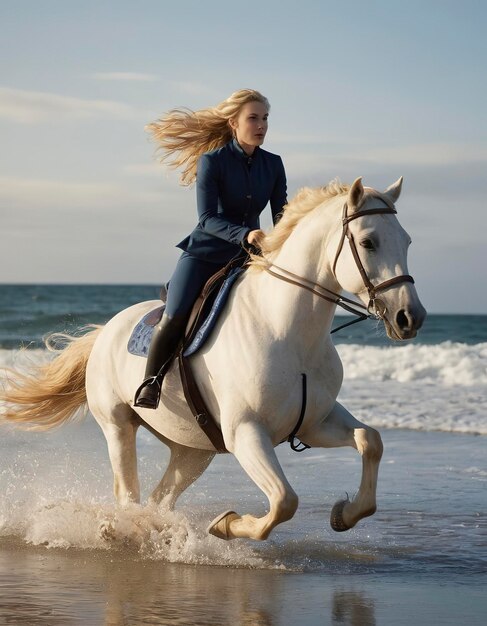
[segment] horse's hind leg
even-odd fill
[[[302,433],[302,440],[313,447],[322,447],[329,448],[333,447],[350,446],[354,447],[362,455],[362,477],[358,492],[352,501],[348,499],[337,502],[332,510],[330,524],[335,531],[345,531],[355,526],[360,519],[374,514],[376,510],[376,492],[379,466],[383,451],[383,447],[380,435],[376,430],[358,421],[340,404],[336,403],[333,409],[322,424],[312,430]]]
[[[150,501],[156,504],[160,504],[165,508],[172,510],[178,498],[206,469],[214,457],[216,453],[206,450],[201,450],[187,447],[168,440],[165,440],[171,451],[170,461],[162,479],[150,496]]]
[[[228,512],[216,518],[208,529],[210,533],[222,539],[249,538],[259,540],[265,540],[275,526],[292,518],[298,506],[298,498],[287,480],[277,459],[271,439],[262,427],[254,423],[248,422],[240,425],[235,434],[235,444],[233,452],[238,461],[249,476],[266,495],[269,501],[270,509],[268,514],[260,518],[249,515],[240,516],[233,512]]]
[[[140,500],[140,490],[137,469],[136,444],[136,435],[139,424],[137,416],[129,405],[120,404],[106,412],[100,410],[96,407],[90,407],[105,436],[114,479],[114,493],[118,503],[124,505],[132,502],[137,504]]]

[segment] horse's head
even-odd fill
[[[333,243],[335,252],[333,267],[336,279],[342,288],[358,296],[369,309],[384,321],[387,334],[393,340],[405,340],[415,337],[425,318],[426,312],[418,297],[412,277],[408,275],[407,264],[407,253],[410,242],[410,238],[397,219],[394,205],[401,193],[402,177],[382,193],[363,187],[361,178],[357,178],[349,190],[347,199],[343,211],[343,230]]]

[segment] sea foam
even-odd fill
[[[434,345],[422,345],[410,344],[398,346],[392,345],[383,347],[365,346],[354,344],[338,344],[337,349],[344,367],[345,380],[360,380],[377,382],[391,380],[404,383],[416,381],[445,386],[470,386],[487,384],[487,343],[470,345],[450,341]],[[52,353],[39,349],[9,350],[0,348],[0,368],[18,368],[23,370],[33,364],[44,362],[52,358]]]
[[[358,379],[378,382],[390,380],[407,383],[415,381],[446,386],[470,386],[487,384],[487,343],[471,345],[461,343],[445,342],[437,345],[413,345],[378,347],[340,344],[337,348],[343,363],[345,376],[348,380]]]
[[[463,343],[445,342],[433,345],[415,344],[394,345],[378,347],[353,344],[338,344],[337,349],[344,366],[344,381],[338,400],[359,419],[376,427],[483,434],[487,434],[487,343],[469,345]],[[27,370],[29,366],[52,358],[52,354],[44,350],[0,350],[0,367]]]

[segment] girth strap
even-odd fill
[[[183,357],[182,350],[178,356],[181,379],[186,400],[198,424],[214,446],[218,453],[223,453],[228,452],[224,442],[222,433],[213,416],[208,409],[195,380],[193,373],[187,358]]]

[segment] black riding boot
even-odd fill
[[[144,380],[142,384],[136,391],[134,402],[134,406],[153,409],[157,408],[159,401],[163,378],[168,370],[175,352],[183,336],[186,324],[186,319],[178,317],[171,318],[164,313],[163,317],[154,329],[149,349]]]

